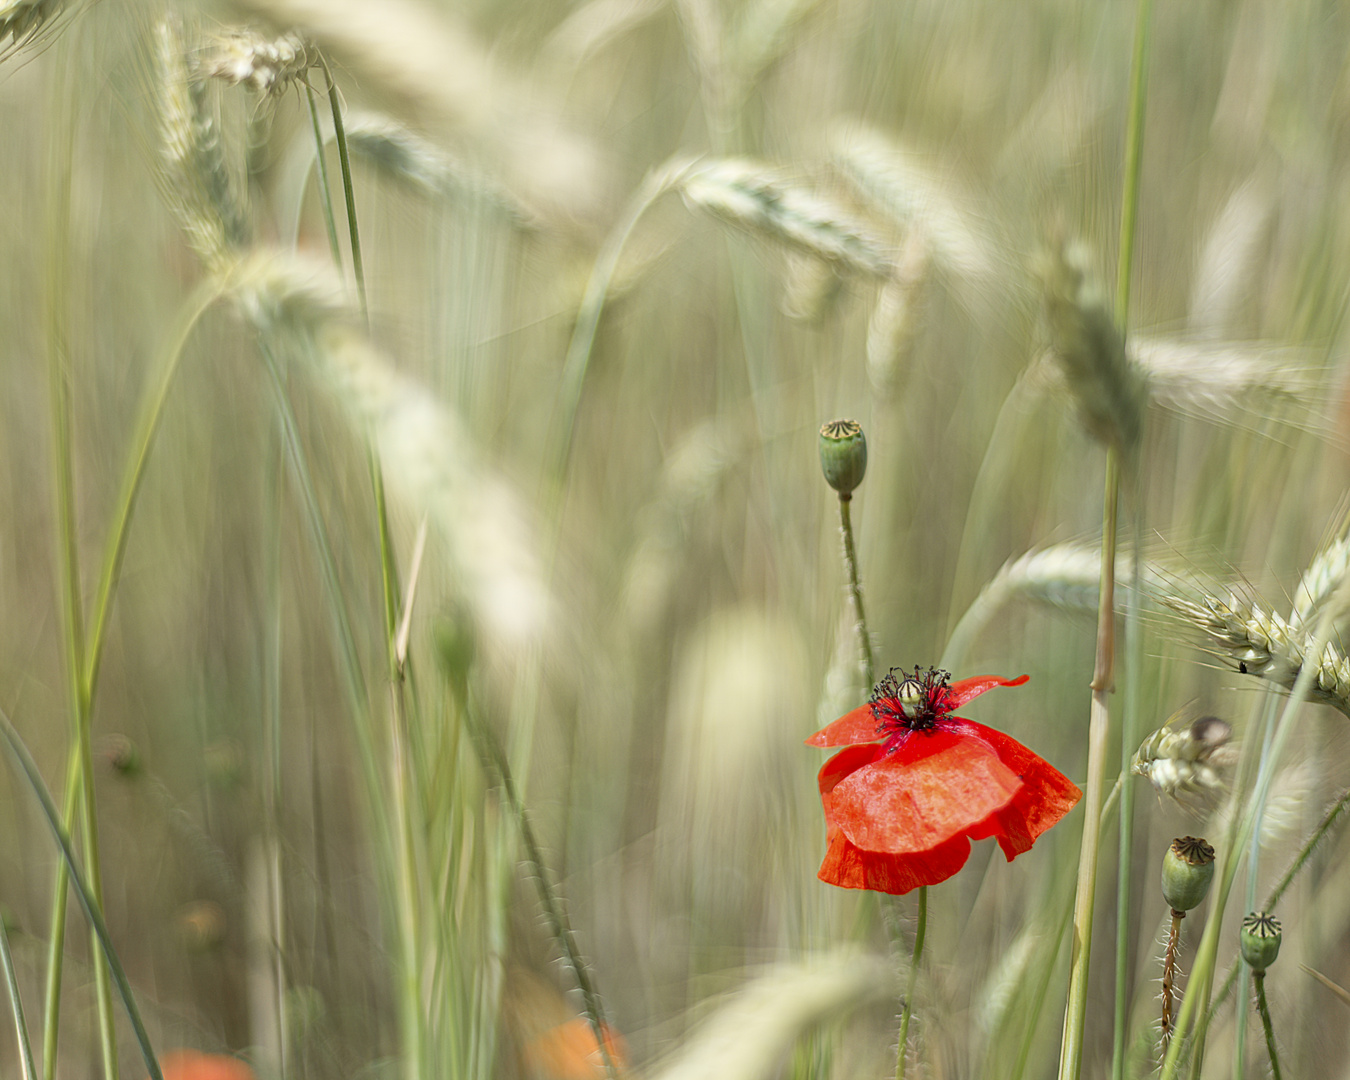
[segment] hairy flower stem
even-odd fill
[[[917,975],[925,939],[927,912],[927,886],[920,886],[918,893],[918,907],[916,923],[916,934],[899,1028],[895,1080],[904,1080],[906,1068],[906,1053],[910,1020],[912,1012],[912,1003],[917,981]]]
[[[1107,452],[1104,500],[1097,643],[1090,710],[1086,790],[1083,799],[1085,814],[1074,910],[1070,978],[1058,1076],[1060,1080],[1079,1080],[1087,1002],[1088,979],[1105,763],[1109,731],[1109,710],[1107,701],[1114,675],[1114,576],[1120,477],[1120,452],[1113,446]]]
[[[1181,921],[1186,914],[1174,908],[1171,912],[1171,921],[1169,935],[1165,953],[1162,983],[1160,1050],[1165,1054],[1171,1037],[1176,965],[1176,955],[1179,942]]]
[[[583,1010],[592,1030],[608,1080],[617,1080],[617,1069],[609,1049],[601,998],[581,955],[571,928],[550,880],[529,816],[519,796],[505,752],[488,726],[469,705],[467,700],[461,699],[459,705],[482,768],[499,787],[519,830],[527,861],[534,876],[540,901],[551,935],[560,948],[583,998]],[[452,687],[458,694],[460,688]]]
[[[865,683],[869,691],[876,683],[874,663],[858,569],[851,517],[851,494],[840,494],[839,501],[844,560],[850,593],[856,617],[856,626],[859,637],[860,657]]]
[[[1279,1063],[1271,1018],[1264,985],[1265,971],[1254,971],[1252,976],[1257,1000],[1257,1006],[1262,1022],[1273,1074],[1274,1080],[1282,1080],[1282,1075]]]

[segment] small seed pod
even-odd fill
[[[1263,912],[1253,912],[1244,917],[1240,934],[1240,951],[1245,962],[1257,973],[1262,973],[1277,959],[1282,939],[1282,928],[1280,922],[1271,915]]]
[[[863,480],[867,463],[867,446],[861,427],[855,420],[839,419],[824,424],[820,430],[818,443],[821,466],[826,481],[842,497],[849,497]]]
[[[1163,897],[1174,912],[1185,912],[1199,905],[1205,898],[1213,878],[1215,851],[1204,839],[1189,836],[1175,839],[1165,855],[1161,878]]]

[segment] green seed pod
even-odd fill
[[[1161,878],[1163,897],[1174,912],[1185,912],[1199,905],[1205,898],[1213,878],[1215,851],[1204,839],[1189,836],[1175,839],[1165,855]]]
[[[1244,917],[1240,934],[1240,951],[1245,962],[1257,973],[1262,973],[1277,959],[1282,939],[1282,929],[1279,921],[1267,913],[1253,912]]]
[[[820,430],[818,443],[820,460],[823,473],[828,484],[843,497],[849,497],[862,481],[866,470],[867,458],[866,441],[860,425],[856,421],[848,419],[839,419],[824,424]]]

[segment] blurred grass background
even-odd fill
[[[354,141],[354,183],[377,357],[348,370],[306,360],[324,343],[282,348],[280,396],[259,351],[277,344],[243,302],[213,305],[190,331],[136,505],[92,715],[106,916],[158,1045],[247,1052],[260,1076],[562,1076],[537,1039],[581,1009],[538,908],[515,830],[472,751],[464,723],[474,715],[503,743],[574,929],[635,1069],[674,1067],[723,998],[772,964],[797,964],[851,942],[885,953],[875,901],[816,881],[824,837],[807,734],[864,699],[839,554],[837,509],[815,463],[816,428],[837,415],[862,421],[872,457],[853,509],[871,626],[882,666],[937,663],[960,616],[1005,562],[1046,544],[1097,541],[1103,456],[1038,371],[1046,347],[1034,258],[1058,237],[1082,238],[1109,282],[1116,240],[1133,6],[830,0],[620,0],[436,3],[260,1],[176,8],[190,56],[224,25],[301,26],[332,64],[354,131],[400,125],[426,141],[422,177]],[[1131,327],[1208,356],[1248,358],[1269,374],[1228,392],[1197,377],[1191,410],[1151,409],[1143,464],[1150,557],[1247,585],[1281,611],[1337,511],[1346,481],[1341,325],[1348,287],[1346,12],[1339,4],[1201,1],[1156,9]],[[89,604],[139,413],[182,307],[206,273],[166,199],[153,4],[106,0],[60,6],[0,63],[2,460],[0,697],[59,792],[69,736],[49,380],[54,337],[69,390],[81,591]],[[1063,931],[1081,826],[1076,815],[1008,867],[987,842],[935,896],[916,1019],[922,1076],[1050,1076],[1062,1017]],[[1053,606],[1014,599],[972,640],[955,675],[1030,672],[1032,683],[969,708],[1082,780],[1095,593]],[[204,98],[258,258],[328,258],[303,87],[268,97],[212,83]],[[1298,971],[1298,961],[1350,983],[1344,845],[1333,839],[1285,902],[1286,959],[1269,981],[1291,1074],[1334,1077],[1347,1071],[1342,1002]],[[896,270],[881,277],[725,221],[679,183],[646,206],[620,248],[614,231],[650,172],[725,157],[813,199],[885,252]],[[761,1074],[872,1076],[893,1060],[893,987],[851,985],[766,1042]],[[32,1025],[39,1023],[55,853],[24,784],[5,777],[0,886]],[[379,447],[397,561],[406,573],[419,523],[432,522],[411,628],[410,779],[400,788],[390,716],[378,525],[366,441]],[[1148,730],[1185,705],[1245,725],[1256,695],[1162,616],[1148,619],[1141,687]],[[1300,729],[1287,819],[1256,874],[1265,883],[1348,778],[1344,719],[1319,706]],[[1147,793],[1138,806],[1133,1043],[1146,1044],[1158,968],[1156,866],[1169,839],[1203,826]],[[87,938],[74,916],[68,940],[59,1075],[95,1075],[99,1066]],[[365,697],[353,705],[313,527],[280,424],[289,406],[352,626]],[[1103,860],[1085,1071],[1101,1076],[1110,1055],[1112,858]],[[568,440],[564,364],[593,267],[602,251],[618,251]],[[434,653],[436,627],[475,639],[464,695],[446,688]],[[411,941],[423,1014],[413,1053],[397,987]],[[400,806],[411,821],[411,891],[381,823]],[[1205,1075],[1232,1075],[1232,1007],[1220,1015]],[[122,1067],[142,1069],[124,1030]]]

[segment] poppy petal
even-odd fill
[[[836,830],[831,839],[826,855],[818,872],[820,880],[839,887],[871,890],[900,895],[920,886],[936,884],[953,876],[965,865],[970,853],[970,842],[961,834],[928,850],[902,855],[864,850],[852,843],[842,831]]]
[[[984,742],[941,730],[911,737],[890,753],[854,770],[821,795],[828,823],[839,827],[854,845],[867,851],[911,854],[930,850],[978,824],[1013,801],[1021,785],[1019,777],[1002,762],[992,748]]]
[[[1020,787],[1009,804],[1000,808],[969,834],[974,839],[995,835],[1008,860],[1030,849],[1035,840],[1067,814],[1081,798],[1081,790],[1059,771],[1019,742],[1006,734],[965,719],[952,717],[952,730],[984,742],[1021,781]]]
[[[832,817],[829,794],[838,784],[859,769],[874,762],[884,754],[881,744],[867,744],[848,747],[828,760],[818,773],[818,786],[821,794],[828,835],[832,836],[837,827]]]
[[[881,737],[880,724],[872,712],[872,707],[870,703],[851,711],[833,722],[807,739],[805,744],[820,747],[827,747],[875,742]]]
[[[1029,675],[1024,674],[1014,679],[1006,679],[996,676],[977,676],[952,683],[945,700],[947,708],[956,709],[978,696],[993,688],[1019,686],[1029,681]]]

